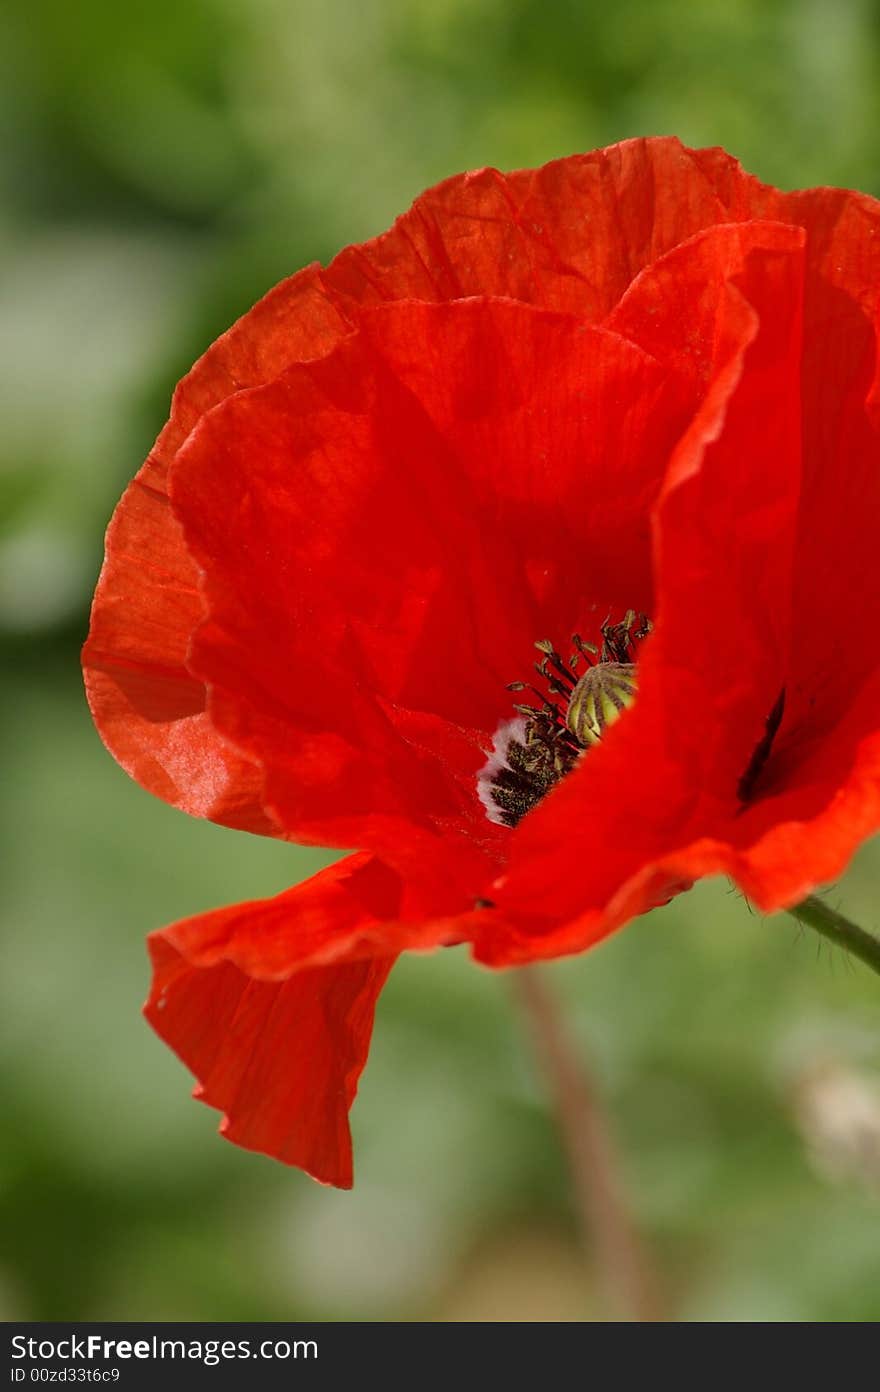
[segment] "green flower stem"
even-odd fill
[[[543,969],[527,965],[512,973],[540,1066],[547,1083],[571,1177],[572,1195],[587,1253],[601,1285],[608,1314],[614,1321],[653,1322],[663,1318],[658,1310],[657,1285],[650,1260],[626,1200],[609,1120],[602,1105],[599,1089],[582,1055],[570,1036]]]
[[[880,974],[880,938],[853,923],[817,896],[810,896],[788,912],[798,921],[808,926]]]

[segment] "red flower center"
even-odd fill
[[[544,656],[534,667],[547,691],[523,681],[512,682],[507,689],[516,693],[528,691],[539,704],[513,703],[518,716],[503,722],[495,733],[492,754],[477,776],[477,791],[490,821],[513,828],[603,735],[605,729],[634,701],[637,689],[636,666],[639,645],[651,632],[651,622],[645,615],[628,609],[622,621],[612,624],[609,616],[600,627],[600,645],[587,642],[577,633],[571,638],[574,651],[566,664],[549,639],[537,640],[535,646]],[[577,669],[582,658],[587,667],[579,677]]]

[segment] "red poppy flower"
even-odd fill
[[[83,662],[94,720],[116,759],[150,791],[199,817],[287,839],[359,851],[277,898],[201,915],[151,936],[155,976],[147,1017],[197,1076],[199,1097],[223,1112],[226,1136],[342,1186],[352,1182],[348,1112],[367,1053],[375,1000],[399,951],[469,941],[479,961],[498,967],[580,950],[705,874],[729,874],[764,911],[789,906],[840,871],[858,842],[880,825],[880,666],[873,634],[880,607],[876,330],[880,284],[880,203],[832,188],[785,194],[758,182],[721,150],[690,151],[671,139],[638,140],[506,177],[490,169],[452,179],[423,195],[387,234],[284,281],[213,346],[176,390],[170,422],[114,515]]]

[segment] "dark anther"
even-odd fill
[[[573,673],[564,663],[559,655],[548,640],[540,640],[535,643],[535,647],[546,655],[542,663],[536,666],[543,676],[549,676],[547,669],[547,664],[553,667],[559,675],[563,677],[570,685],[576,684],[577,679]]]
[[[601,626],[600,631],[603,639],[601,661],[606,662],[610,661],[625,664],[630,663],[634,640],[640,640],[650,634],[651,626],[647,616],[628,609],[623,620],[616,624],[611,624],[609,615]]]
[[[755,747],[744,773],[739,781],[737,791],[739,799],[745,805],[752,800],[758,779],[769,757],[774,740],[780,726],[784,712],[786,691],[784,686],[766,719],[765,731]]]
[[[495,906],[495,902],[487,898],[479,897],[475,899],[474,906],[474,910],[482,910],[493,909]]]

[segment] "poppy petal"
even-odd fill
[[[740,260],[731,260],[731,278],[717,300],[717,321],[705,320],[715,359],[709,391],[674,454],[654,516],[658,605],[656,630],[640,658],[639,698],[601,742],[513,833],[509,868],[492,895],[503,913],[485,916],[477,955],[497,963],[582,948],[705,872],[705,844],[737,816],[739,782],[784,680],[788,652],[795,531],[801,475],[800,441],[803,235],[780,225]],[[695,262],[699,279],[706,246],[697,238]]]
[[[582,613],[585,589],[598,607],[623,593],[647,605],[651,582],[648,510],[690,407],[675,374],[617,334],[507,301],[470,300],[443,306],[393,304],[364,317],[362,328],[323,360],[293,368],[266,388],[239,394],[206,417],[181,450],[172,471],[172,501],[203,572],[207,620],[194,639],[188,666],[211,687],[211,714],[219,729],[267,769],[266,799],[285,830],[296,837],[367,847],[394,861],[405,848],[395,825],[392,844],[376,841],[376,818],[395,818],[444,832],[457,828],[491,853],[503,832],[487,820],[474,794],[475,778],[495,728],[511,713],[507,683],[532,669],[535,642],[550,623],[570,634]]]
[[[323,1182],[349,1188],[353,1178],[348,1114],[368,1051],[376,1000],[400,946],[383,933],[382,922],[397,918],[401,895],[399,879],[369,856],[356,854],[274,899],[244,904],[200,915],[151,935],[149,942],[155,977],[145,1012],[154,1028],[198,1078],[197,1097],[225,1113],[221,1130],[231,1141],[301,1167]]]
[[[348,325],[321,290],[318,268],[312,266],[278,286],[210,348],[176,389],[171,417],[148,459],[121,499],[106,536],[106,558],[93,603],[90,631],[82,656],[87,693],[96,725],[117,761],[149,791],[190,813],[253,832],[279,835],[281,830],[262,806],[262,771],[216,731],[207,716],[205,687],[186,668],[190,639],[202,616],[197,571],[169,505],[167,491],[168,467],[182,441],[205,412],[234,392],[271,379],[291,361],[321,353],[348,331]]]
[[[765,215],[750,205],[765,188],[724,151],[691,151],[674,137],[628,139],[610,147],[553,161],[540,168],[504,174],[491,168],[452,177],[421,195],[388,232],[362,245],[344,250],[325,271],[325,285],[360,305],[401,298],[440,301],[483,295],[504,296],[549,309],[563,310],[600,323],[641,269],[707,225]]]

